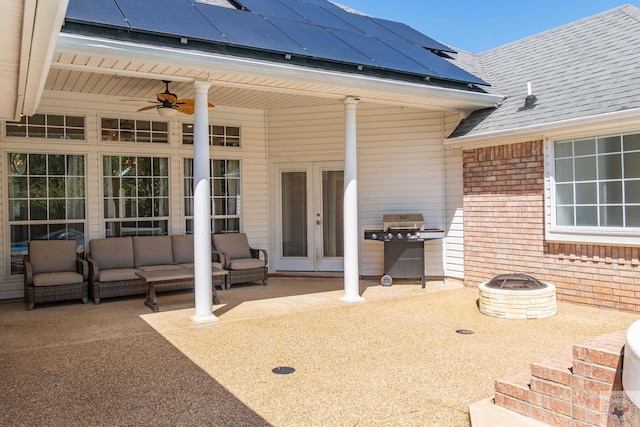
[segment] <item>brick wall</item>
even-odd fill
[[[542,141],[529,142],[463,151],[464,192],[464,282],[466,286],[476,286],[498,274],[519,272],[532,275],[541,280],[556,284],[558,300],[629,311],[640,311],[640,248],[594,245],[568,244],[546,242],[544,238],[544,162]]]

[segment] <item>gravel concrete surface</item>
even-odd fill
[[[493,395],[494,378],[527,369],[530,363],[552,356],[590,338],[629,326],[637,315],[558,302],[558,314],[552,318],[531,320],[503,320],[481,314],[477,307],[478,289],[430,281],[425,290],[412,281],[383,288],[375,279],[360,282],[365,303],[347,304],[338,300],[343,295],[341,278],[271,278],[268,286],[242,285],[218,293],[223,304],[213,307],[219,322],[197,326],[189,319],[193,312],[193,293],[185,292],[159,294],[160,313],[152,313],[143,304],[143,297],[103,300],[100,305],[71,303],[51,304],[27,311],[22,302],[0,304],[0,425],[80,425],[363,426],[469,426],[468,405]],[[296,368],[293,374],[277,375],[271,369],[284,366]],[[473,334],[456,334],[459,329],[471,330]]]

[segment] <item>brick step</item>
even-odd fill
[[[622,352],[626,339],[626,330],[621,330],[600,336],[586,342],[573,346],[573,357],[577,360],[588,363],[600,365],[618,369],[621,367]]]
[[[572,382],[572,377],[574,357],[572,351],[568,350],[552,357],[531,364],[531,376],[537,378],[566,386],[571,386]]]
[[[626,331],[622,330],[604,335],[574,346],[573,351],[573,358],[574,388],[581,392],[596,393],[594,394],[622,390],[622,370],[623,350],[626,339]]]
[[[530,384],[532,379],[529,371],[524,371],[519,373],[508,375],[495,380],[495,404],[525,415],[529,416],[529,404]]]
[[[622,396],[622,386],[621,381],[623,350],[626,339],[626,331],[622,330],[600,336],[580,344],[574,345],[572,349],[538,362],[532,363],[529,371],[501,377],[495,381],[495,404],[557,427],[592,427],[608,425],[615,420],[609,410],[610,406],[621,400],[615,396]],[[626,415],[633,426],[640,425],[640,410],[633,406]]]

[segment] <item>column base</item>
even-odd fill
[[[191,320],[196,324],[203,324],[214,323],[219,321],[219,318],[213,314],[209,314],[211,315],[197,315],[191,316]]]
[[[340,301],[352,304],[353,303],[362,303],[366,301],[367,300],[363,297],[359,296],[349,296],[345,295],[345,296],[339,298]]]

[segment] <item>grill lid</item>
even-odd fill
[[[392,215],[383,215],[383,231],[394,230],[424,230],[424,219],[422,214],[394,214]]]

